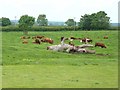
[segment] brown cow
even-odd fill
[[[22,39],[26,39],[26,37],[24,36],[19,37]]]
[[[38,45],[39,44],[42,42],[38,39],[35,39],[35,41]]]
[[[32,39],[36,39],[36,36],[32,36]]]
[[[104,36],[104,39],[108,39],[108,36]]]
[[[37,44],[41,44],[41,43],[40,39],[36,38],[34,42],[31,43]]]
[[[102,48],[108,48],[102,43],[95,43],[95,47],[98,46]]]
[[[44,38],[40,41],[43,42],[47,42],[51,44],[53,44],[54,41],[50,38]]]
[[[36,38],[37,38],[41,39],[45,37],[43,36],[36,36]]]
[[[21,42],[24,44],[28,44],[28,42],[29,41],[25,40]]]
[[[84,38],[80,40],[80,42],[85,43],[91,42],[92,44],[92,40],[88,38]]]
[[[30,36],[22,36],[19,38],[24,39],[30,39]]]

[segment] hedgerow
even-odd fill
[[[31,28],[27,29],[27,31],[80,31],[81,30],[78,26],[74,27],[66,26],[34,26]],[[6,32],[15,31],[24,31],[24,29],[20,28],[17,26],[6,26],[4,27],[0,27],[0,31]],[[118,30],[118,27],[112,27],[107,30]]]

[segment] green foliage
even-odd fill
[[[103,11],[99,11],[99,12],[91,14],[92,15],[85,14],[84,16],[80,16],[82,17],[80,20],[80,21],[79,25],[81,29],[93,30],[94,28],[94,30],[97,29],[95,30],[100,29],[98,30],[105,29],[109,29],[110,25],[110,20],[109,22],[110,18],[111,17],[108,17],[106,13]]]
[[[11,25],[11,22],[9,18],[3,17],[1,18],[0,19],[0,26],[6,26]]]
[[[47,26],[48,24],[48,20],[46,19],[46,15],[42,14],[43,15],[39,15],[37,19],[37,22],[39,26]]]
[[[64,26],[44,26],[40,27],[38,26],[34,26],[27,30],[28,31],[73,31],[74,27]],[[0,30],[5,31],[24,31],[24,27],[23,29],[18,27],[19,26],[8,26],[6,27],[2,27],[2,29],[0,29]],[[79,30],[79,29],[76,25],[75,30]]]
[[[84,29],[90,30],[91,28],[91,16],[87,14],[83,15],[85,16],[81,16],[82,18],[81,17],[79,25],[81,29],[86,30]]]
[[[25,31],[31,28],[35,22],[35,18],[31,16],[26,15],[22,15],[24,16],[21,16],[20,20],[18,21],[19,23],[19,27],[25,30]]]
[[[23,29],[18,27],[19,26],[8,26],[4,27],[1,27],[0,31],[1,30],[4,32],[17,31],[23,31]]]
[[[69,19],[64,23],[68,25],[66,26],[76,26],[76,21],[75,23],[74,19]]]

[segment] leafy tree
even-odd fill
[[[74,19],[69,19],[64,23],[68,25],[66,26],[75,26],[76,25],[76,21],[75,23]]]
[[[100,11],[96,13],[94,13],[90,15],[85,14],[83,17],[82,15],[79,23],[80,28],[83,29],[88,29],[86,30],[95,29],[108,29],[110,24],[110,20],[109,22],[110,18],[111,17],[108,17],[106,13],[104,11]]]
[[[81,17],[79,25],[81,29],[85,29],[90,30],[91,28],[91,16],[87,14],[83,15],[85,16],[81,16],[82,18]]]
[[[6,26],[11,25],[11,22],[9,18],[3,17],[1,19],[0,17],[0,22],[1,26]]]
[[[38,16],[37,21],[38,25],[41,26],[47,26],[48,24],[48,20],[46,19],[46,15],[44,14],[42,14]]]
[[[18,21],[19,23],[19,27],[23,29],[23,30],[27,35],[27,30],[31,28],[35,22],[35,18],[31,16],[26,15],[22,15],[24,16],[21,16],[20,20]]]
[[[110,18],[111,17],[108,17],[106,13],[103,11],[99,11],[101,12],[96,12],[98,13],[94,14],[91,15],[93,19],[92,18],[92,22],[91,27],[94,29],[108,29],[110,24],[110,20],[109,22]]]

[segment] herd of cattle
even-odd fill
[[[23,41],[22,42],[23,44],[27,44],[28,42],[28,40],[26,40],[31,38],[35,41],[31,43],[37,44],[41,44],[42,42],[46,42],[52,44],[53,44],[53,40],[50,38],[48,38],[44,36],[32,36],[34,37],[26,36],[21,36],[21,38]]]
[[[87,48],[92,47],[98,47],[96,46],[103,48],[107,48],[105,44],[104,43],[96,42],[95,45],[90,44],[94,41],[92,39],[88,38],[81,38],[71,37],[67,38],[65,37],[61,37],[60,40],[60,44],[56,45],[49,46],[48,45],[47,50],[60,51],[72,53],[95,53],[95,50],[90,50]],[[34,44],[38,44],[45,43],[54,44],[54,40],[50,38],[43,36],[39,36],[41,35],[37,36],[32,36],[34,37],[26,36],[21,36],[20,38],[22,39],[22,43],[25,44],[29,43],[28,42],[28,38],[29,40],[30,38],[34,40],[33,41],[32,43]],[[79,40],[77,41],[84,43],[81,45],[76,45],[72,42],[75,40]],[[105,36],[102,38],[107,39],[108,39],[108,36]],[[68,43],[64,43],[67,41],[68,41]]]

